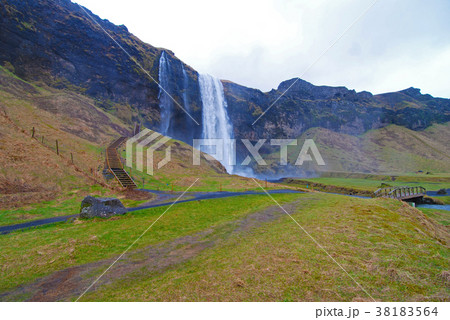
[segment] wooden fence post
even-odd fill
[[[35,136],[35,127],[33,127],[32,130],[32,138],[36,137]]]
[[[44,144],[44,136],[42,136],[42,138],[41,141],[42,139],[42,144]]]
[[[59,148],[58,141],[56,138],[56,150],[58,156],[59,154]]]
[[[73,155],[74,154],[70,153],[71,155],[71,160],[72,164],[74,164]]]

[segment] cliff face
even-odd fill
[[[254,89],[250,89],[230,82],[223,82],[228,102],[230,116],[235,126],[235,136],[253,139],[259,138],[296,138],[311,127],[321,127],[345,134],[358,135],[372,129],[384,127],[390,124],[395,124],[415,130],[425,129],[434,123],[442,123],[450,120],[450,99],[433,98],[429,95],[422,95],[419,89],[411,88],[398,92],[376,95],[366,92],[357,93],[344,87],[315,86],[303,80],[292,79],[281,83],[277,89],[266,93]],[[273,106],[253,125],[256,119],[273,104]],[[282,95],[289,88],[288,92]]]
[[[86,9],[91,17],[96,21],[129,53],[132,59],[97,25],[86,14],[78,5],[66,0],[0,0],[0,64],[24,79],[57,88],[65,88],[94,98],[98,107],[114,114],[132,126],[133,122],[140,122],[152,129],[159,130],[161,121],[159,87],[151,78],[159,80],[159,62],[162,52],[166,52],[170,67],[167,75],[169,85],[166,89],[176,101],[171,118],[171,136],[190,143],[193,137],[200,137],[202,112],[198,81],[198,73],[178,59],[168,50],[156,48],[141,41],[129,32],[125,26],[117,26],[96,16]],[[266,93],[223,80],[230,119],[233,123],[235,137],[252,139],[297,137],[310,128],[320,127],[342,133],[356,135],[391,124],[395,124],[419,131],[435,123],[442,123],[450,120],[450,100],[420,94],[418,89],[411,88],[403,91],[373,96],[367,92],[357,93],[344,87],[315,86],[302,80],[291,79],[280,84],[278,88]],[[292,86],[260,120],[251,125],[291,84]],[[176,104],[183,106],[187,99],[189,106],[189,112],[199,125],[189,117]],[[133,60],[133,58],[148,72],[148,76]]]
[[[89,20],[77,5],[66,1],[3,1],[1,9],[1,45],[0,60],[11,62],[17,75],[28,80],[39,80],[53,86],[71,88],[106,101],[112,101],[133,104],[140,108],[156,106],[156,98],[157,86],[146,78],[136,66],[130,63],[125,53],[112,42],[95,23]],[[159,54],[159,50],[141,43],[122,26],[117,26],[92,15],[124,48],[155,76],[154,62]]]
[[[164,90],[158,94],[158,101],[161,108],[164,108],[164,104],[169,104],[171,108],[168,131],[163,133],[174,138],[184,141],[188,143],[192,143],[192,139],[200,137],[201,133],[202,113],[202,104],[200,96],[200,91],[198,81],[198,73],[185,65],[182,61],[178,59],[169,51],[165,50],[166,69],[164,67],[164,81],[160,82]],[[165,99],[161,96],[165,95]]]
[[[160,118],[158,94],[159,90],[158,85],[151,78],[158,80],[159,60],[163,50],[144,43],[129,32],[125,26],[117,26],[96,16],[86,9],[90,16],[96,21],[125,49],[126,53],[94,22],[86,14],[78,5],[66,0],[1,0],[0,13],[0,63],[24,79],[45,84],[52,87],[64,88],[85,94],[96,99],[98,107],[116,114],[131,125],[135,121],[143,122],[148,127],[158,130]],[[189,92],[198,92],[197,74],[190,66],[184,65],[189,77]],[[193,104],[193,110],[199,110],[198,97],[190,97]],[[166,50],[169,57],[178,65],[182,63],[170,51]],[[181,103],[182,99],[177,90],[173,90],[174,97]],[[141,65],[149,74],[148,76],[127,54],[127,53]],[[179,71],[173,69],[174,75]],[[174,117],[182,116],[180,112]]]

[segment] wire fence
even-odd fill
[[[101,154],[99,159],[93,165],[80,156],[69,146],[64,145],[61,141],[51,136],[46,136],[40,133],[38,129],[34,126],[27,130],[16,123],[9,115],[5,107],[0,104],[0,114],[8,123],[19,131],[26,135],[30,135],[32,139],[39,143],[56,154],[65,161],[67,166],[71,166],[76,171],[83,175],[88,179],[104,187],[115,188],[104,181],[102,174],[103,166],[101,165],[103,156],[103,151]]]
[[[69,160],[70,160],[71,164],[75,164],[74,158],[74,154],[71,148],[67,148],[66,146],[62,144],[60,140],[54,138],[39,134],[35,128],[34,126],[31,130],[31,137],[58,155]]]
[[[34,127],[32,127],[31,132],[31,138],[35,140],[48,149],[54,152],[60,157],[66,161],[67,165],[72,165],[76,171],[83,173],[87,177],[96,182],[102,185],[106,185],[102,180],[102,170],[103,168],[101,164],[93,166],[86,166],[86,162],[80,157],[78,157],[77,153],[70,147],[63,144],[60,140],[53,137],[46,136],[43,134],[39,134],[38,130]]]

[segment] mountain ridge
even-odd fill
[[[190,105],[190,114],[200,126],[193,125],[189,117],[181,108],[175,107],[171,122],[175,128],[173,137],[192,144],[192,138],[201,138],[202,106],[198,81],[198,72],[177,58],[172,51],[155,47],[141,41],[124,26],[117,26],[107,20],[103,20],[86,9],[90,17],[78,5],[68,0],[45,0],[37,2],[30,0],[1,0],[0,64],[23,79],[59,89],[67,89],[93,98],[97,107],[115,115],[131,127],[137,122],[158,132],[161,120],[158,84],[154,81],[118,47],[96,23],[97,21],[157,82],[159,74],[159,62],[162,52],[166,52],[170,65],[168,77],[170,81],[167,90],[178,104],[182,105],[185,93]],[[421,94],[419,89],[408,88],[401,91],[374,95],[366,91],[359,92],[345,87],[316,86],[298,77],[280,82],[278,88],[267,92],[243,86],[227,80],[222,80],[229,116],[234,128],[233,135],[236,139],[291,138],[300,136],[310,128],[319,127],[345,134],[359,135],[370,130],[394,124],[414,130],[423,130],[436,123],[450,122],[450,99],[438,98]],[[180,65],[187,71],[187,89],[183,83]]]

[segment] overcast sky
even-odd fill
[[[152,1],[124,0],[75,0],[102,18],[117,24],[125,24],[130,32],[151,45],[170,49],[182,60],[201,73],[206,73],[265,91],[276,88],[281,81],[296,77],[300,77],[316,85],[341,85],[359,91],[365,90],[374,93],[396,91],[413,86],[435,96],[450,98],[450,0],[379,0],[355,23],[356,19],[373,4],[374,0],[200,0],[166,0]],[[323,52],[351,25],[343,37],[322,56]],[[321,56],[319,60],[305,73],[306,69]]]

